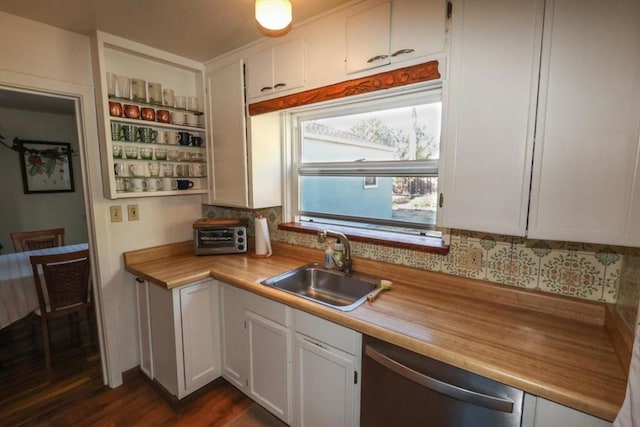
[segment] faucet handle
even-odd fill
[[[327,236],[327,231],[325,230],[319,230],[317,234],[318,238],[318,241],[321,243],[325,241]]]

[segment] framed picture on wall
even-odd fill
[[[71,155],[71,147],[69,143],[37,141],[28,141],[20,140],[19,144],[20,162],[22,174],[24,194],[43,193],[74,192],[74,185]]]

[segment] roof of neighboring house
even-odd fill
[[[316,122],[309,121],[304,123],[304,127],[305,135],[310,136],[309,134],[313,134],[315,135],[336,138],[347,141],[351,141],[356,142],[372,144],[372,142],[358,136],[352,133],[333,128]]]

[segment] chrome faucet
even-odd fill
[[[351,273],[351,269],[352,265],[350,243],[347,237],[342,233],[330,230],[319,230],[318,233],[318,241],[321,243],[325,241],[327,236],[333,237],[339,240],[343,244],[344,248],[344,252],[343,259],[341,260],[336,259],[335,254],[333,257],[334,262],[339,270],[343,271],[347,275]]]

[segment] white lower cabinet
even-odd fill
[[[359,425],[361,334],[317,317],[295,310],[294,317],[295,338],[294,345],[294,416],[293,425],[306,427],[319,426],[345,427]]]
[[[291,332],[289,328],[291,321],[291,308],[284,305],[221,282],[220,287],[222,319],[223,376],[243,392],[286,423],[291,423]]]
[[[218,284],[211,280],[207,280],[174,289],[168,290],[145,281],[137,281],[138,309],[138,321],[140,336],[141,360],[141,369],[145,374],[159,383],[171,394],[180,399],[209,383],[221,375],[220,357]]]
[[[525,394],[522,422],[522,427],[611,427],[611,423],[601,419],[562,405],[529,394]]]

